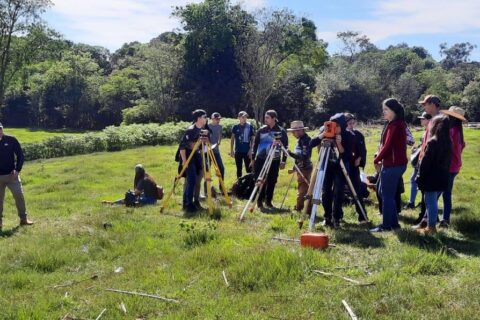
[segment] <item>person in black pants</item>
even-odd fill
[[[264,117],[265,125],[258,130],[255,137],[253,149],[254,158],[252,161],[254,169],[255,179],[257,179],[265,163],[266,158],[269,151],[272,146],[275,147],[280,144],[287,148],[288,148],[288,137],[285,129],[278,125],[277,114],[275,110],[268,110]],[[284,152],[283,154],[277,146],[277,149],[265,182],[258,199],[257,205],[260,210],[264,210],[263,203],[264,199],[267,207],[271,209],[274,208],[272,202],[275,187],[280,169],[284,169],[287,156]],[[279,139],[276,138],[278,135]]]
[[[327,165],[323,184],[322,199],[322,204],[324,211],[324,220],[323,225],[334,228],[339,227],[342,216],[342,207],[344,196],[344,189],[346,182],[343,172],[342,172],[339,160],[342,160],[348,173],[350,160],[352,152],[352,147],[353,139],[351,134],[346,131],[347,125],[346,119],[344,113],[338,113],[331,117],[330,121],[336,122],[338,131],[335,137],[334,143],[340,154],[340,159],[337,158],[332,150],[333,155]],[[311,140],[311,148],[318,146],[324,138],[324,134],[322,133]]]
[[[362,133],[355,129],[355,119],[354,115],[350,113],[346,113],[345,115],[347,122],[347,130],[353,137],[353,142],[352,155],[350,163],[349,177],[358,196],[359,201],[365,213],[366,211],[361,190],[360,168],[364,168],[366,164],[366,160],[367,152],[366,148],[365,139]],[[361,209],[355,201],[356,211],[358,215],[359,224],[364,224],[368,222],[363,215]]]
[[[236,174],[238,179],[242,176],[242,163],[244,163],[246,172],[250,172],[250,163],[252,156],[252,151],[253,139],[255,135],[254,128],[247,121],[248,115],[245,111],[241,111],[238,115],[239,123],[232,128],[232,133],[230,147],[230,155],[235,158],[236,168]]]

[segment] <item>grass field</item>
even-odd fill
[[[120,198],[132,184],[134,164],[143,163],[148,171],[169,191],[177,166],[173,160],[176,146],[148,147],[118,152],[87,155],[26,163],[22,176],[29,212],[36,225],[26,228],[17,228],[17,219],[11,195],[7,193],[4,215],[4,230],[0,237],[0,319],[95,319],[106,308],[101,319],[350,319],[340,301],[345,299],[360,319],[479,319],[480,297],[480,213],[478,160],[480,153],[480,131],[467,130],[463,169],[455,182],[452,227],[433,236],[418,235],[409,228],[417,213],[411,210],[402,212],[401,223],[404,228],[399,232],[374,235],[357,225],[353,207],[344,207],[347,224],[341,229],[327,232],[336,246],[323,251],[302,249],[296,243],[273,241],[272,237],[298,238],[301,233],[295,222],[297,217],[293,214],[271,215],[258,213],[248,214],[244,223],[236,221],[245,202],[235,200],[233,210],[222,209],[221,220],[210,220],[206,214],[185,220],[180,211],[180,189],[165,214],[159,214],[159,206],[132,209],[101,206],[100,200]],[[108,288],[147,293],[175,299],[180,303],[109,292]],[[226,156],[227,144],[222,144],[228,187],[234,182],[234,160]],[[279,206],[290,178],[284,170],[279,181],[274,201]],[[378,140],[378,129],[366,133],[370,158]],[[319,275],[312,270],[320,270],[351,278],[368,285],[357,285],[339,278]],[[376,223],[380,222],[377,209],[371,205],[368,210],[371,219]],[[286,206],[293,207],[295,194],[291,189]],[[408,182],[410,167],[403,177]],[[366,172],[373,171],[370,161]],[[223,271],[229,284],[224,283]]]
[[[85,132],[79,132],[57,129],[59,130],[49,130],[29,128],[12,128],[4,127],[4,134],[15,136],[19,141],[23,146],[23,144],[40,142],[54,136],[71,135],[80,134]]]

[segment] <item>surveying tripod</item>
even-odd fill
[[[272,164],[275,158],[275,153],[285,154],[287,157],[291,157],[287,150],[279,141],[279,139],[275,139],[272,143],[269,150],[264,164],[259,174],[254,188],[247,203],[244,208],[239,218],[242,222],[247,211],[253,212],[256,206],[256,205],[266,181],[269,172]],[[302,173],[298,166],[294,162],[294,168],[297,172],[308,185],[309,182]],[[285,200],[285,197],[282,203],[282,207]]]
[[[360,201],[343,162],[340,156],[340,153],[334,139],[329,137],[322,140],[319,155],[319,159],[314,169],[311,181],[315,183],[310,184],[306,197],[307,201],[307,205],[305,207],[305,213],[309,218],[309,226],[308,230],[312,231],[314,224],[318,205],[322,203],[322,195],[326,171],[329,163],[334,155],[339,163],[339,164],[348,186],[359,208],[364,219],[368,222],[368,219],[365,211]],[[311,208],[311,212],[307,211]],[[343,193],[343,190],[339,191]]]
[[[227,191],[217,162],[207,135],[201,135],[194,145],[188,158],[185,164],[174,180],[173,188],[164,201],[160,210],[162,213],[174,192],[177,184],[184,174],[198,149],[200,148],[201,151],[203,176],[207,184],[207,201],[209,214],[213,214],[214,207],[213,203],[211,187],[212,180],[211,167],[215,171],[215,175],[218,177],[222,193],[224,194],[225,200],[230,209],[232,206],[232,202]]]

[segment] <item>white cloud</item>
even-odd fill
[[[442,0],[388,0],[378,2],[377,7],[371,12],[372,16],[367,19],[353,20],[336,20],[333,25],[335,29],[340,31],[347,30],[353,30],[360,31],[367,36],[374,42],[385,39],[389,37],[420,34],[445,34],[469,31],[473,29],[480,29],[480,19],[477,18],[480,11],[480,1],[476,0],[464,0],[460,1]]]
[[[49,22],[53,27],[64,34],[70,40],[104,46],[112,50],[119,48],[123,43],[134,41],[146,42],[163,32],[172,30],[180,27],[179,20],[171,16],[174,6],[181,6],[191,3],[197,3],[202,0],[82,0],[54,0],[54,5],[49,16],[57,19]],[[243,0],[241,2],[247,10],[253,10],[264,5],[266,0]]]

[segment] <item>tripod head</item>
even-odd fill
[[[282,136],[282,133],[280,132],[273,132],[273,136],[274,140],[278,140],[277,141],[281,140]]]

